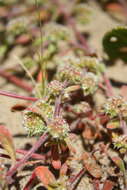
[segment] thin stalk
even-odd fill
[[[48,140],[49,136],[46,132],[45,134],[42,135],[39,139],[32,147],[26,154],[22,159],[9,169],[9,170],[6,175],[6,176],[8,183],[12,181],[12,177],[16,172],[16,171],[24,165],[32,155],[35,151],[37,151],[40,146],[42,145]]]
[[[118,0],[118,3],[119,1],[122,6],[124,12],[127,17],[127,4],[126,0]],[[126,22],[127,24],[127,21]]]
[[[32,83],[35,88],[36,86],[36,82],[33,77],[29,71],[24,65],[20,59],[16,56],[13,57],[18,61],[18,62],[20,65],[24,70],[27,74],[31,80]],[[40,99],[42,97],[40,92],[38,88],[37,91],[37,93]]]
[[[35,181],[36,177],[35,173],[32,173],[32,174],[29,180],[25,186],[23,190],[28,190],[32,189],[32,187]]]
[[[84,174],[85,173],[85,169],[83,167],[76,176],[74,176],[71,180],[70,178],[70,182],[69,180],[70,184],[68,188],[68,190],[74,190],[75,189],[77,184],[81,178]]]
[[[127,135],[127,126],[126,122],[123,117],[121,112],[119,115],[120,122],[120,126],[122,129],[124,134]]]
[[[40,12],[38,12],[39,23],[40,33],[41,40],[42,42],[40,48],[39,61],[41,70],[43,75],[42,79],[41,83],[42,81],[42,85],[43,93],[42,97],[45,97],[46,95],[46,89],[47,81],[46,66],[46,61],[43,60],[43,52],[42,52],[44,47],[43,40],[42,39],[44,34],[42,32],[42,26]],[[35,0],[35,3],[38,10],[39,5],[38,4],[38,0]]]
[[[34,153],[30,156],[34,159],[41,160],[45,160],[45,156],[38,154]],[[18,149],[17,148],[16,153],[18,153],[24,155],[26,155],[28,152],[29,151]]]
[[[56,97],[55,106],[54,117],[59,116],[61,107],[61,94],[57,99]]]
[[[76,25],[75,21],[71,15],[65,11],[66,9],[67,8],[63,6],[65,5],[60,4],[59,0],[53,0],[54,3],[58,6],[60,14],[63,14],[67,23],[67,24],[71,26],[77,38],[83,46],[85,51],[87,55],[90,55],[94,53],[90,48],[87,43],[86,39],[84,37],[77,28]]]
[[[15,94],[8,92],[4,91],[0,91],[0,95],[7,96],[13,98],[26,100],[31,101],[37,101],[38,99],[39,98],[31,97],[23,96]]]
[[[108,97],[110,97],[114,95],[113,89],[109,79],[108,78],[104,72],[103,78],[107,88],[106,92]]]

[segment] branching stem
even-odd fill
[[[32,155],[35,151],[37,151],[40,146],[42,145],[48,140],[49,136],[46,132],[45,134],[42,135],[39,139],[32,147],[26,154],[22,159],[13,166],[11,167],[9,171],[8,170],[6,177],[9,184],[12,180],[12,176],[16,173],[16,171],[24,165]]]

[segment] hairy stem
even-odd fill
[[[81,178],[84,174],[85,173],[85,169],[83,167],[76,176],[75,176],[71,179],[70,180],[70,188],[69,186],[68,190],[74,190],[77,184]]]
[[[8,92],[4,91],[0,91],[0,95],[7,96],[13,98],[26,100],[31,101],[37,101],[38,99],[39,98],[31,97],[23,96],[15,94]]]
[[[12,181],[11,178],[16,172],[16,171],[24,165],[27,160],[28,162],[28,160],[32,155],[36,150],[37,152],[37,150],[40,146],[46,142],[49,137],[50,136],[46,133],[42,135],[39,139],[32,147],[26,154],[23,158],[12,167],[10,169],[7,173],[6,177],[8,182],[8,183]]]
[[[103,78],[107,89],[106,92],[108,97],[110,97],[114,95],[113,89],[109,79],[108,78],[104,72]]]
[[[45,156],[40,154],[33,153],[31,156],[33,159],[45,160]],[[17,149],[16,152],[20,154],[25,155],[29,152],[28,151],[19,149]]]

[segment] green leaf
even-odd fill
[[[103,38],[103,46],[104,50],[108,55],[111,60],[122,59],[123,61],[127,61],[127,27],[119,27],[115,28],[105,34]]]

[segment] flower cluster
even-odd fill
[[[125,135],[121,135],[119,136],[115,133],[113,133],[112,136],[113,143],[115,148],[119,149],[121,153],[124,152],[126,152],[127,150],[127,136]]]
[[[55,80],[51,81],[48,85],[48,93],[53,96],[57,96],[58,95],[64,90],[64,86],[66,86],[61,82],[58,81],[58,80]]]
[[[57,65],[57,69],[56,78],[61,81],[65,81],[65,80],[71,84],[79,84],[81,87],[85,96],[88,95],[92,94],[97,90],[99,81],[101,80],[100,75],[103,71],[104,73],[104,64],[100,62],[97,58],[86,56],[77,56],[70,53],[70,54],[67,55],[60,58],[58,56],[55,60]]]
[[[71,83],[72,84],[79,84],[81,80],[81,77],[82,75],[80,70],[72,65],[66,64],[67,63],[60,65],[58,68],[57,75],[55,76],[59,79],[57,80],[63,81],[67,81]]]
[[[82,87],[84,95],[86,96],[90,94],[92,94],[97,90],[98,80],[97,76],[92,73],[88,72],[89,73],[86,73],[82,81]]]
[[[68,136],[70,129],[69,131],[69,126],[67,122],[60,116],[58,116],[54,118],[49,122],[48,126],[48,130],[51,136],[55,139],[63,140]]]
[[[127,117],[127,102],[120,96],[115,96],[117,97],[112,97],[108,99],[104,106],[104,112],[110,116],[112,118],[117,116],[122,115],[122,117]]]
[[[29,135],[29,136],[38,135],[39,135],[45,132],[46,128],[43,118],[42,119],[41,115],[38,114],[30,111],[24,111],[23,116],[23,125],[27,131]]]
[[[54,107],[42,100],[37,101],[32,107],[31,107],[23,112],[23,125],[27,131],[30,136],[37,135],[39,135],[43,133],[47,130],[46,122],[53,117]]]
[[[69,126],[68,124],[62,116],[54,116],[54,107],[49,104],[41,100],[38,100],[29,110],[25,110],[23,113],[23,125],[27,131],[30,136],[36,135],[40,135],[44,133],[44,132],[48,132],[52,137],[54,139],[64,140],[68,135],[69,131]]]

